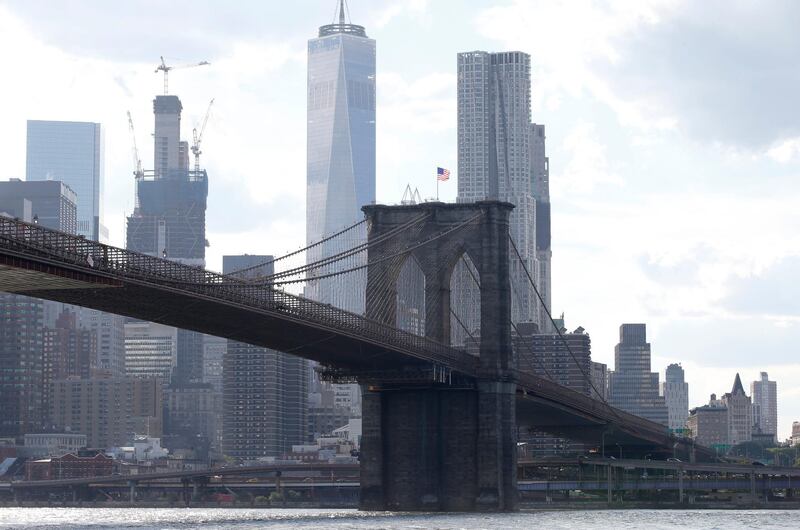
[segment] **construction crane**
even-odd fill
[[[200,171],[199,159],[202,152],[200,148],[203,136],[209,117],[212,106],[215,100],[212,98],[209,104],[199,132],[197,128],[193,128],[193,145],[191,146],[191,150],[195,158],[195,165],[194,170],[196,173]]]
[[[137,145],[135,135],[134,125],[130,111],[127,111],[127,113],[129,128],[133,144],[133,152],[134,168],[135,168],[134,172],[135,178],[140,179],[143,175],[142,164],[140,159]]]
[[[202,61],[198,63],[195,63],[177,66],[168,66],[165,62],[164,56],[160,56],[161,64],[155,69],[155,73],[163,72],[164,80],[164,94],[167,95],[168,93],[168,75],[170,70],[188,68],[206,65],[211,64],[207,61]]]

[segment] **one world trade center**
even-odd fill
[[[307,116],[307,244],[311,245],[362,220],[361,206],[375,202],[376,192],[376,45],[374,40],[367,37],[364,27],[345,22],[344,1],[339,8],[338,22],[320,27],[318,37],[308,41]],[[306,296],[357,313],[364,313],[366,274],[364,270],[337,276],[331,275],[339,271],[356,267],[366,262],[366,255],[358,255],[315,270],[307,283]],[[354,247],[366,239],[366,227],[362,225],[342,236],[308,250],[306,260],[310,263]],[[324,277],[314,281],[313,276]]]

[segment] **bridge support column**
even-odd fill
[[[478,442],[477,451],[479,492],[476,504],[478,509],[492,511],[514,511],[517,507],[516,472],[516,408],[515,397],[516,387],[515,383],[494,382],[480,382],[478,396]]]
[[[361,493],[360,508],[364,510],[430,511],[508,511],[516,509],[516,428],[514,424],[514,386],[507,383],[481,383],[478,388],[428,387],[393,385],[362,385]]]
[[[136,482],[134,481],[130,481],[128,482],[129,492],[129,502],[132,506],[135,502],[136,496]]]

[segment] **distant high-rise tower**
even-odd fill
[[[45,301],[21,295],[0,293],[0,436],[16,436],[41,430],[43,417],[42,400],[44,325]],[[70,187],[59,181],[29,182],[13,179],[7,182],[0,182],[0,215],[9,215],[28,222],[37,222],[44,227],[74,234],[77,228],[77,197]]]
[[[550,312],[552,299],[551,262],[552,258],[551,241],[551,211],[549,187],[549,159],[546,154],[546,144],[545,125],[531,124],[530,131],[530,152],[532,193],[535,201],[536,209],[536,253],[538,264],[538,282],[537,286],[544,301],[544,305]],[[553,328],[540,302],[539,312],[540,326],[543,331]]]
[[[684,371],[680,364],[671,364],[666,368],[665,380],[661,385],[661,395],[664,399],[668,410],[669,428],[673,431],[678,431],[686,428],[686,422],[689,414],[688,401],[688,383],[685,382]]]
[[[728,444],[732,446],[743,442],[747,442],[752,439],[753,421],[753,405],[750,397],[746,395],[739,375],[737,372],[731,392],[727,393],[722,396],[722,403],[727,407],[728,415]]]
[[[753,402],[754,425],[759,428],[762,434],[771,434],[777,442],[777,382],[769,380],[767,372],[760,372],[760,381],[755,381],[751,383],[751,395]]]
[[[280,352],[235,341],[229,340],[223,362],[223,451],[228,456],[244,459],[254,459],[262,457],[280,457],[283,453],[291,451],[291,446],[303,443],[306,425],[306,409],[308,364],[304,359]],[[247,277],[272,274],[271,256],[255,255],[223,256],[223,273],[234,274],[239,270],[255,267],[242,276]]]
[[[26,181],[58,180],[68,185],[77,194],[77,233],[95,241],[104,241],[108,235],[107,230],[103,223],[102,199],[104,174],[104,138],[101,123],[28,120],[27,128]]]
[[[208,179],[206,170],[189,170],[188,143],[180,140],[180,130],[182,105],[178,97],[173,95],[157,95],[154,101],[155,128],[154,137],[154,170],[145,172],[137,178],[136,205],[134,212],[127,220],[127,249],[193,266],[205,267],[205,250],[207,245],[205,220],[208,190]],[[203,380],[203,334],[185,330],[177,330],[177,364],[173,376],[177,383],[197,383]]]
[[[510,219],[510,232],[522,258],[521,263],[512,251],[510,267],[512,286],[515,295],[512,299],[512,321],[517,322],[531,322],[540,324],[538,302],[522,264],[537,283],[538,277],[536,238],[536,203],[533,195],[531,153],[531,104],[530,55],[520,52],[491,53],[477,51],[458,54],[458,202],[470,202],[487,199],[495,199],[512,202],[515,206]],[[454,286],[458,291],[470,287]],[[458,277],[464,276],[457,270],[454,274]]]
[[[136,206],[133,214],[127,218],[127,249],[158,257],[163,257],[189,265],[205,266],[206,230],[205,219],[208,189],[208,178],[205,170],[194,171],[189,169],[187,146],[180,139],[180,119],[182,104],[176,95],[158,95],[154,101],[155,127],[155,169],[144,173],[136,182]]]
[[[664,398],[659,395],[659,374],[651,371],[651,346],[646,340],[646,324],[623,324],[620,328],[620,342],[615,348],[615,370],[610,374],[609,385],[609,404],[636,415],[668,426],[668,413]]]
[[[320,27],[318,37],[308,40],[307,118],[307,243],[319,242],[323,238],[363,219],[362,205],[374,203],[376,195],[376,41],[367,37],[364,27],[345,22],[344,1],[339,6],[338,22]],[[310,282],[305,292],[308,297],[357,313],[364,312],[366,275],[349,274],[342,277]],[[366,228],[352,230],[350,238],[340,238],[338,243],[320,245],[308,251],[307,259],[310,263],[366,240]]]

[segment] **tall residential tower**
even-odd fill
[[[522,259],[512,255],[510,266],[512,289],[516,294],[512,299],[512,319],[515,323],[532,322],[550,332],[551,326],[544,326],[539,303],[529,279],[529,273],[538,288],[541,284],[537,252],[537,196],[549,206],[543,127],[531,124],[531,60],[528,54],[520,52],[493,53],[476,51],[458,54],[458,202],[467,202],[494,199],[510,202],[515,205],[510,221],[510,232]],[[544,227],[548,237],[542,236],[543,252],[549,252],[549,227],[549,222]],[[462,297],[461,291],[473,289],[467,285],[454,285],[456,297]],[[543,292],[546,302],[549,297],[549,286]],[[458,268],[453,276],[459,278],[464,276]]]

